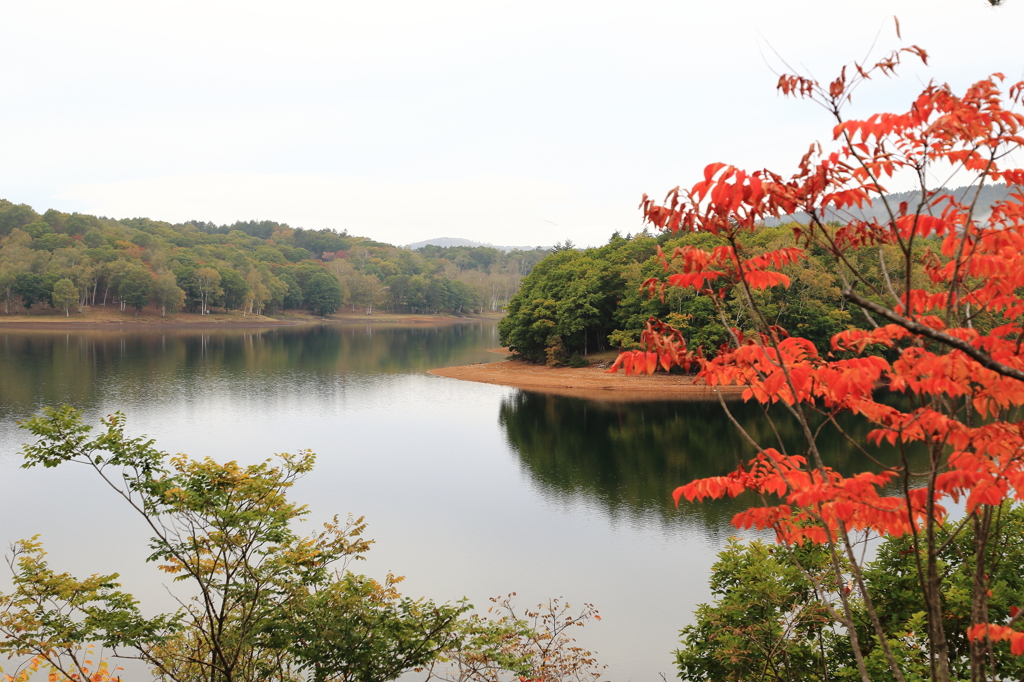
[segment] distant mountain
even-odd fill
[[[889,218],[884,202],[880,199],[875,199],[872,204],[861,209],[854,206],[842,213],[830,212],[826,217],[826,221],[839,221],[844,222],[851,219],[862,219],[868,221],[876,217],[880,222]],[[978,195],[975,211],[976,218],[983,219],[987,217],[993,204],[998,201],[1006,199],[1012,190],[1017,188],[1009,188],[1002,183],[983,187]],[[921,197],[920,190],[910,191],[885,195],[893,212],[898,211],[899,203],[905,201],[909,204],[909,212],[914,212]],[[959,187],[955,189],[941,188],[936,195],[951,195],[959,202],[964,202],[966,196],[968,201],[972,200],[977,187]],[[793,221],[807,223],[807,215],[802,212],[777,219],[766,220],[765,225],[772,226]],[[938,213],[945,207],[941,203],[937,208]]]
[[[405,249],[416,250],[428,245],[432,245],[446,248],[458,246],[475,247],[485,247],[494,248],[505,252],[509,252],[514,250],[531,251],[537,249],[550,249],[550,246],[505,246],[479,242],[460,238],[440,237],[405,245]]]

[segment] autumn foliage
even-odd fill
[[[929,84],[904,112],[847,121],[841,112],[855,86],[877,75],[891,75],[903,57],[928,58],[915,46],[896,52],[873,66],[853,65],[827,85],[802,76],[783,76],[777,85],[783,94],[817,101],[835,117],[831,147],[813,144],[790,178],[765,170],[749,172],[721,163],[712,164],[689,190],[674,188],[661,203],[644,196],[641,208],[647,220],[662,230],[712,233],[726,243],[709,251],[691,247],[661,254],[667,277],[644,283],[653,296],[671,287],[689,287],[714,303],[731,342],[705,357],[701,349],[687,349],[680,331],[653,320],[643,337],[643,349],[622,354],[613,367],[633,374],[694,367],[706,385],[745,385],[744,398],[790,411],[802,425],[803,451],[787,453],[781,443],[761,443],[744,433],[757,452],[755,458],[727,476],[692,481],[675,490],[676,503],[755,493],[762,503],[735,516],[737,528],[774,529],[779,543],[793,546],[808,540],[832,547],[835,571],[854,589],[818,595],[855,640],[850,600],[863,600],[889,668],[890,679],[904,680],[903,665],[880,628],[853,549],[864,537],[912,535],[928,629],[924,651],[932,679],[951,679],[944,629],[937,530],[971,526],[975,540],[970,679],[988,679],[988,647],[1007,641],[1014,654],[1024,654],[1024,632],[1019,630],[1020,606],[1002,623],[990,623],[989,558],[993,509],[1024,497],[1024,291],[1024,172],[1010,165],[1024,140],[1024,115],[1016,113],[1024,83],[1009,84],[997,73],[956,94],[946,85]],[[757,304],[760,290],[790,286],[785,269],[799,266],[813,250],[831,258],[844,300],[857,311],[859,325],[835,335],[826,349],[774,325]],[[901,462],[845,476],[830,467],[828,453],[819,450],[813,423],[832,422],[843,412],[862,416],[874,426],[862,448],[885,443],[902,452]],[[761,254],[745,247],[745,239],[767,220],[793,216],[793,246]],[[914,180],[919,198],[894,204],[885,195],[891,178]],[[989,208],[976,205],[977,191],[995,182],[1010,186],[1010,196]],[[743,302],[746,312],[742,328],[727,313],[726,300]],[[926,465],[915,470],[906,454],[910,447],[927,451]],[[857,217],[859,207],[884,205],[885,219]],[[943,185],[954,181],[972,190],[954,196]],[[880,278],[864,271],[865,254],[873,258]],[[883,399],[884,390],[904,396],[896,405]],[[860,677],[870,679],[862,659],[857,659]]]

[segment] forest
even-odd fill
[[[0,199],[0,295],[6,315],[52,307],[67,314],[96,306],[141,310],[153,304],[163,316],[182,310],[203,314],[216,310],[260,315],[300,309],[327,316],[348,305],[354,310],[382,308],[390,312],[427,314],[496,311],[506,304],[517,290],[520,281],[548,252],[544,249],[505,252],[491,247],[426,247],[413,251],[328,229],[310,230],[271,221],[251,221],[219,226],[202,220],[176,224],[141,218],[113,219],[50,209],[40,215],[30,206]]]
[[[711,358],[729,339],[729,326],[749,332],[754,326],[744,293],[732,291],[726,295],[724,320],[712,299],[694,288],[672,286],[669,279],[684,272],[687,265],[682,253],[696,249],[711,250],[728,245],[723,237],[707,232],[665,231],[653,236],[648,230],[632,235],[614,234],[606,245],[582,250],[558,247],[528,275],[508,306],[508,313],[499,326],[502,342],[523,358],[556,366],[566,364],[574,357],[607,350],[635,350],[641,347],[640,337],[649,319],[654,317],[681,331],[687,346]],[[751,293],[767,322],[824,347],[837,332],[872,326],[868,316],[841,296],[843,279],[855,270],[878,291],[898,297],[909,287],[925,286],[924,266],[911,260],[908,280],[905,263],[896,247],[886,244],[849,249],[841,269],[836,269],[825,249],[808,249],[807,258],[779,269],[789,280],[789,286],[768,288]],[[795,248],[801,222],[765,220],[743,245],[747,256],[754,258],[780,249]],[[994,202],[1006,200],[1010,192],[1005,184],[994,184],[978,195],[978,212],[984,214]],[[938,240],[925,238],[914,244],[914,259],[939,249]],[[906,192],[885,195],[885,202],[896,203],[919,199],[919,193]],[[858,212],[863,219],[877,220],[881,198]],[[954,198],[966,196],[969,188],[938,189]],[[829,230],[840,230],[844,223],[828,219]],[[984,327],[987,319],[983,314],[975,323]]]
[[[683,332],[688,346],[711,356],[729,337],[710,298],[691,289],[651,287],[650,279],[663,279],[681,270],[679,263],[670,264],[667,274],[663,265],[671,254],[687,248],[714,248],[725,243],[713,234],[651,235],[647,231],[634,235],[614,235],[605,246],[582,250],[560,250],[539,263],[522,283],[499,327],[503,343],[528,360],[556,365],[566,364],[570,358],[608,349],[623,350],[639,349],[639,336],[652,316],[667,322]],[[793,281],[787,290],[772,289],[756,293],[772,323],[819,343],[826,343],[833,334],[865,322],[841,298],[838,278],[820,253],[805,260],[784,270]],[[753,255],[792,245],[792,230],[785,225],[758,229],[747,245]],[[727,300],[732,326],[746,326],[746,308],[736,293]],[[872,267],[871,253],[863,255],[864,266],[881,279],[876,256]]]

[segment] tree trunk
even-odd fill
[[[925,570],[926,574],[922,585],[925,602],[930,648],[930,662],[932,679],[941,682],[949,682],[950,676],[948,657],[949,653],[943,620],[941,587],[942,577],[939,570],[936,541],[936,532],[934,516],[934,483],[943,453],[941,447],[933,446],[931,454],[931,470],[928,488],[929,492],[926,505],[926,518],[925,533],[927,557]]]
[[[975,553],[975,570],[972,602],[971,625],[989,623],[988,602],[989,581],[986,572],[986,550],[989,543],[993,510],[992,507],[985,507],[980,514],[976,511],[973,518]],[[986,670],[990,652],[990,642],[986,639],[979,639],[970,643],[971,667],[971,682],[986,682]]]

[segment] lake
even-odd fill
[[[579,644],[596,652],[612,680],[655,680],[675,677],[673,650],[696,605],[711,598],[706,582],[716,553],[731,532],[728,521],[737,503],[673,508],[670,491],[694,477],[726,473],[751,454],[715,403],[665,402],[613,406],[431,376],[426,369],[503,359],[485,350],[499,345],[494,322],[478,322],[440,327],[338,326],[281,327],[264,330],[0,332],[0,458],[7,508],[0,521],[3,544],[41,533],[53,568],[79,575],[116,571],[149,613],[175,608],[165,589],[166,576],[145,563],[147,529],[90,471],[73,468],[21,470],[18,452],[25,437],[13,422],[48,405],[69,403],[85,410],[91,422],[118,409],[127,415],[130,434],[152,436],[163,451],[251,463],[283,451],[310,449],[318,454],[316,470],[293,487],[293,497],[311,507],[308,529],[336,514],[365,515],[375,545],[355,569],[379,578],[389,570],[406,577],[403,593],[446,601],[465,597],[484,609],[490,597],[516,592],[519,605],[532,606],[551,597],[595,604],[603,619],[576,631]],[[735,403],[736,416],[755,434],[765,430],[758,407]],[[836,441],[833,451],[840,466],[854,455]]]

